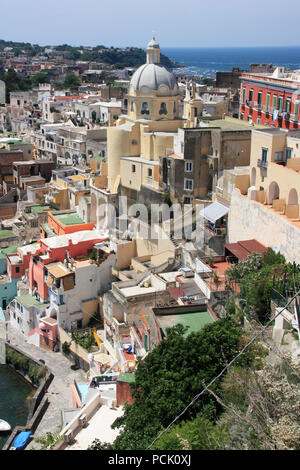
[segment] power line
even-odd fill
[[[254,336],[236,356],[223,368],[221,372],[210,381],[209,384],[204,387],[200,393],[196,395],[180,414],[176,416],[172,422],[162,431],[160,433],[151,443],[145,450],[149,450],[152,446],[162,435],[166,433],[171,426],[196,402],[200,396],[204,394],[213,383],[222,376],[227,369],[244,353],[248,348],[264,331],[268,327],[286,308],[300,293],[300,289],[286,304],[274,317],[275,318],[270,319],[267,323],[258,334]]]

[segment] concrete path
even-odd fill
[[[17,346],[21,350],[29,354],[38,360],[43,359],[46,365],[54,375],[54,378],[48,389],[47,396],[49,401],[49,405],[44,416],[37,428],[34,434],[34,438],[46,436],[47,431],[53,433],[61,430],[62,420],[62,410],[72,408],[72,397],[70,387],[75,378],[80,383],[87,383],[87,378],[86,373],[81,369],[74,371],[71,368],[72,363],[61,353],[44,350],[26,342],[25,338],[8,324],[8,338],[12,344]],[[41,446],[33,440],[26,448],[26,450],[38,450]]]

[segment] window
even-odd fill
[[[280,111],[282,111],[283,107],[283,96],[281,96],[278,98],[277,109]]]
[[[258,93],[258,106],[261,106],[262,100],[262,93],[260,90]]]
[[[273,108],[276,109],[277,107],[277,96],[275,93],[273,96]]]
[[[136,171],[136,166],[134,165],[132,165],[132,173],[135,173]]]
[[[181,152],[183,155],[184,151],[184,144],[185,143],[181,142]]]
[[[144,114],[149,115],[149,106],[147,102],[144,102],[142,103],[141,114]]]
[[[262,148],[262,158],[261,156],[262,161],[266,162],[267,160],[268,149],[264,148]]]
[[[134,110],[133,103],[134,105],[133,101],[130,101],[130,109],[132,113]]]
[[[277,162],[283,162],[283,151],[278,151],[280,152],[275,152],[274,155],[274,161]]]
[[[191,202],[191,198],[189,197],[185,197],[184,200],[184,204],[190,204]]]
[[[20,268],[18,267],[17,266],[15,272],[18,273],[20,272]]]
[[[244,120],[244,113],[241,113],[240,118],[242,120]]]
[[[291,99],[289,98],[286,99],[285,107],[285,111],[288,113],[290,112],[291,106]]]
[[[166,103],[161,103],[159,112],[160,116],[162,114],[166,114],[164,115],[168,114],[167,107],[166,108]]]
[[[270,99],[270,93],[268,93],[266,99],[266,111],[269,111]]]
[[[185,162],[185,172],[192,172],[193,170],[193,162]]]
[[[251,102],[253,99],[253,89],[249,90],[249,101]]]
[[[194,108],[194,117],[197,117],[197,108]]]
[[[285,160],[289,159],[290,157],[291,159],[292,154],[292,150],[294,149],[290,148],[286,148],[285,151]]]
[[[245,102],[245,98],[246,90],[247,89],[243,88],[242,93],[242,104],[246,103]]]
[[[296,101],[295,104],[294,112],[295,116],[295,121],[298,121],[299,117],[299,101]]]
[[[148,169],[148,177],[151,178],[152,178],[152,169]]]
[[[193,180],[191,179],[186,179],[185,177],[184,182],[184,189],[187,190],[193,190]]]

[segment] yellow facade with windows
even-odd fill
[[[252,198],[267,205],[271,205],[273,209],[291,219],[299,220],[300,186],[300,137],[296,131],[287,131],[274,128],[263,130],[253,130],[252,134],[251,149],[250,172],[250,183],[253,189]]]

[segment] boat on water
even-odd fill
[[[0,431],[6,432],[11,430],[11,427],[9,423],[4,420],[0,419]]]

